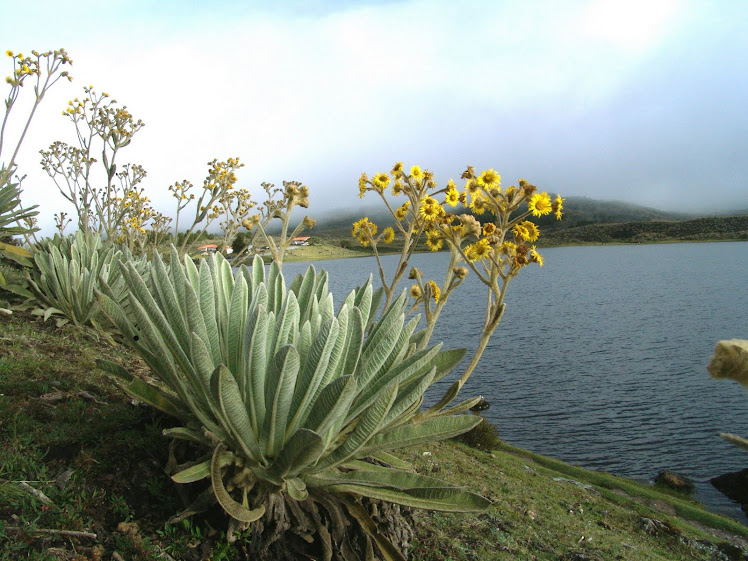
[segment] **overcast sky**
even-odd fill
[[[48,229],[54,212],[66,209],[53,183],[40,168],[38,151],[56,140],[74,141],[72,125],[60,115],[69,99],[83,96],[84,84],[106,91],[146,124],[120,156],[119,163],[140,163],[148,172],[145,186],[158,209],[168,215],[172,208],[167,186],[182,178],[201,186],[209,160],[238,156],[246,165],[239,174],[240,184],[254,189],[262,181],[300,180],[311,187],[311,213],[358,205],[358,175],[389,170],[397,160],[431,169],[440,183],[460,175],[466,164],[499,170],[504,186],[524,177],[548,192],[628,201],[665,210],[718,210],[748,207],[748,4],[745,0],[411,1],[352,2],[150,1],[87,1],[35,0],[32,15],[2,19],[4,48],[24,52],[65,47],[72,58],[74,82],[55,85],[36,118],[19,162],[25,174],[23,203],[40,205],[40,223]],[[20,12],[18,3],[1,0],[2,13]]]

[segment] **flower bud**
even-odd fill
[[[458,266],[460,267],[455,267],[453,270],[454,275],[460,279],[464,279],[467,275],[468,274],[468,270],[467,268],[463,266]]]

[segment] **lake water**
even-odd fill
[[[735,382],[709,379],[706,367],[718,339],[748,338],[748,242],[570,247],[544,249],[545,267],[530,266],[509,284],[505,316],[460,397],[482,394],[492,405],[485,415],[498,426],[502,439],[514,445],[588,468],[647,481],[666,468],[694,479],[698,498],[712,510],[746,521],[741,509],[709,485],[709,478],[748,467],[748,455],[717,436],[723,431],[748,436],[748,393]],[[476,342],[483,316],[484,286],[469,275],[465,283],[451,296],[431,343],[443,340],[447,348],[469,347]],[[375,259],[371,258],[314,262],[315,267],[330,272],[330,287],[338,306],[344,295],[374,272],[377,283]],[[429,278],[443,279],[447,254],[416,254],[411,261]],[[426,397],[434,402],[457,377],[457,369]],[[308,267],[309,263],[285,263],[283,272],[288,280]],[[394,269],[393,257],[384,257],[385,264]]]

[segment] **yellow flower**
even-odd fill
[[[391,172],[393,176],[397,178],[398,177],[403,174],[402,173],[403,167],[403,162],[397,162],[393,167]]]
[[[465,186],[466,192],[472,195],[473,195],[479,191],[480,185],[479,185],[477,180],[473,179],[468,179]]]
[[[537,217],[548,214],[552,211],[552,205],[550,197],[545,191],[541,193],[536,193],[532,195],[528,202],[528,208],[533,215]]]
[[[474,213],[479,215],[484,213],[486,209],[486,203],[485,199],[477,192],[473,194],[471,203],[470,208]]]
[[[490,223],[486,223],[483,227],[483,235],[487,237],[492,235],[496,232],[496,228],[495,224],[488,222]]]
[[[444,214],[444,210],[438,202],[430,196],[426,196],[421,202],[419,210],[419,216],[424,220],[428,222],[433,221],[441,215]]]
[[[558,194],[555,200],[554,200],[552,205],[552,209],[556,216],[559,221],[562,218],[563,200]]]
[[[516,240],[523,241],[528,240],[530,234],[524,224],[517,224],[513,229],[513,233]]]
[[[459,201],[460,195],[454,185],[454,183],[451,179],[448,184],[448,188],[445,195],[445,203],[453,207],[457,205]]]
[[[427,239],[426,244],[431,251],[437,251],[442,248],[443,243],[443,239],[440,233],[436,230],[427,230],[426,233]]]
[[[500,184],[501,176],[496,172],[492,169],[488,169],[483,171],[477,179],[478,184],[486,190],[493,188],[500,188]]]
[[[376,188],[378,192],[382,192],[389,185],[390,179],[389,175],[385,172],[381,172],[376,174],[372,180],[372,185]]]
[[[517,250],[517,247],[515,243],[507,241],[504,241],[501,247],[501,251],[505,256],[511,257],[515,255]]]
[[[482,259],[487,258],[490,252],[491,247],[488,239],[484,238],[469,246],[465,250],[465,254],[468,260],[472,262]]]
[[[421,289],[418,287],[420,286],[413,284],[410,290],[410,294],[413,298],[417,299],[421,297],[422,295]]]
[[[385,243],[391,243],[394,239],[395,235],[394,230],[392,227],[388,227],[384,229],[382,239]]]
[[[395,211],[395,216],[397,220],[401,221],[406,219],[409,211],[410,201],[406,201],[404,204]]]
[[[352,236],[357,236],[360,230],[364,227],[367,222],[368,224],[368,217],[365,217],[361,219],[360,220],[353,223]]]
[[[13,51],[12,50],[8,50],[7,49],[6,54],[9,57],[13,57],[14,55]]]
[[[436,283],[432,280],[430,280],[427,284],[429,287],[431,296],[434,298],[435,302],[438,302],[441,294],[440,289]]]
[[[543,259],[541,255],[536,251],[536,247],[532,245],[530,253],[532,257],[532,261],[538,263],[541,268],[543,265]]]
[[[366,173],[362,173],[359,180],[359,198],[363,198],[367,189],[366,185],[368,180],[368,177]]]
[[[369,222],[368,217],[365,217],[353,224],[352,236],[357,238],[359,242],[365,247],[369,245],[377,232],[377,226],[373,222]]]
[[[418,184],[422,181],[423,177],[423,172],[419,166],[415,165],[411,167],[410,174],[411,178],[415,180]]]
[[[521,223],[521,227],[522,225],[526,231],[525,240],[532,242],[537,240],[540,234],[539,228],[533,222],[525,220]]]
[[[397,196],[403,192],[404,188],[404,183],[403,185],[401,178],[400,180],[399,176],[393,184],[392,189],[392,195]]]

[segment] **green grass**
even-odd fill
[[[109,560],[115,550],[123,559],[141,561],[171,558],[188,561],[210,557],[215,560],[246,559],[245,542],[226,543],[224,536],[226,520],[219,510],[170,526],[168,522],[201,488],[175,485],[163,472],[168,458],[168,442],[160,433],[172,420],[142,405],[135,405],[93,366],[96,356],[122,361],[128,369],[149,375],[139,359],[69,325],[59,329],[28,314],[0,318],[0,560],[73,558]],[[737,522],[705,511],[698,503],[677,494],[607,474],[589,471],[503,444],[491,452],[482,452],[455,442],[441,442],[409,449],[400,454],[420,471],[463,485],[490,498],[494,505],[483,514],[454,514],[414,512],[415,532],[409,557],[414,560],[602,560],[615,559],[650,560],[715,559],[723,542],[744,543],[748,529]],[[652,536],[642,528],[642,516],[663,522]],[[558,478],[571,479],[593,487],[588,490]],[[47,502],[29,492],[29,487],[44,494]]]

